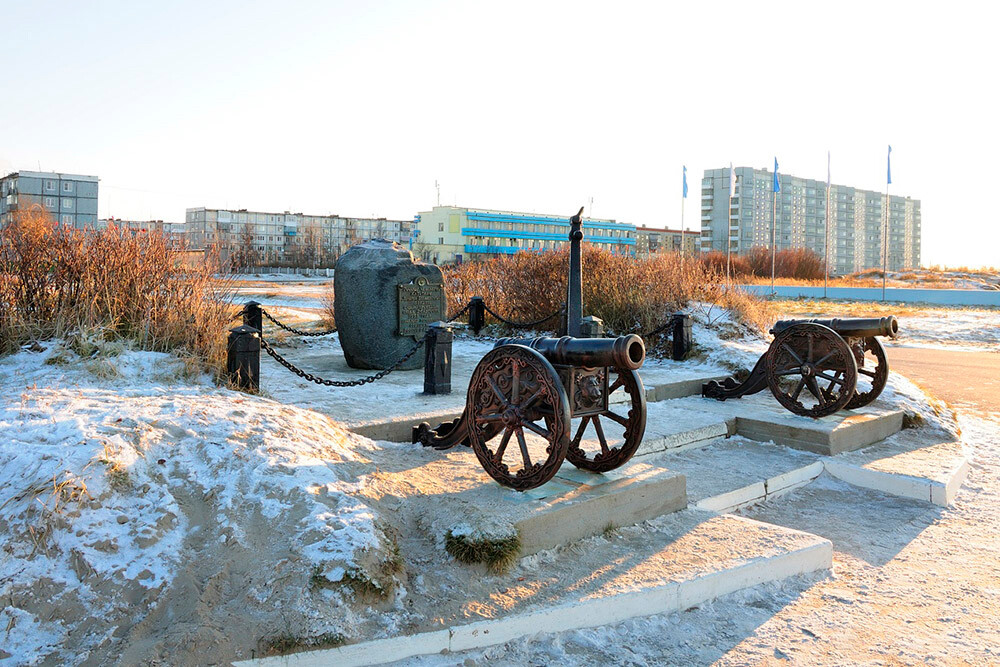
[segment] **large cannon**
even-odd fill
[[[888,377],[888,366],[885,350],[877,337],[897,335],[898,323],[894,316],[878,318],[862,318],[785,320],[777,322],[771,330],[774,340],[742,384],[731,377],[720,383],[714,380],[703,385],[702,396],[723,400],[756,393],[768,387],[779,403],[796,414],[817,418],[830,415],[842,409],[855,409],[870,404],[882,392]]]
[[[413,428],[413,442],[442,450],[461,444],[471,447],[487,473],[501,484],[522,491],[539,486],[552,479],[566,458],[579,468],[602,473],[622,466],[634,455],[644,435],[646,420],[645,390],[637,371],[645,360],[644,342],[635,334],[612,338],[562,338],[502,339],[481,359],[470,379],[465,409],[460,418],[431,429],[427,422]],[[596,440],[583,438],[591,425]]]

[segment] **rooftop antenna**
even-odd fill
[[[437,191],[437,206],[440,206],[440,187],[439,183],[436,178],[435,183],[435,187]]]
[[[590,218],[593,218],[593,205],[594,199],[591,195],[589,202],[589,210],[588,214]]]

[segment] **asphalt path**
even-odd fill
[[[945,400],[954,406],[975,411],[1000,412],[1000,352],[959,351],[934,348],[887,347],[889,367],[915,382],[935,396]]]

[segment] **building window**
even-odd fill
[[[55,182],[50,180],[46,180],[48,181],[45,181],[45,190],[48,191],[55,191]]]
[[[54,199],[51,197],[45,197],[44,199],[44,203],[45,207],[49,208],[53,208],[54,206]]]
[[[63,183],[63,191],[66,192],[72,192],[73,188],[72,186],[72,182],[67,182]]]
[[[72,216],[68,215],[63,215],[62,218],[62,224],[67,225],[71,225],[73,222]]]
[[[72,208],[73,200],[69,199],[63,199],[62,202],[62,208],[66,210],[71,210]]]

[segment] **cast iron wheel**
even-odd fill
[[[876,337],[870,337],[856,342],[853,346],[857,365],[858,379],[855,393],[847,405],[847,409],[855,409],[868,405],[878,397],[884,388],[888,378],[889,367],[884,347]]]
[[[582,417],[574,437],[570,443],[567,455],[568,460],[579,468],[595,472],[606,472],[624,465],[635,453],[642,440],[646,424],[646,404],[645,391],[638,373],[633,370],[608,367],[608,398],[619,388],[624,389],[630,401],[625,404],[610,404],[608,409],[600,414]],[[621,431],[622,443],[615,446],[609,446],[606,428],[613,433]],[[582,439],[591,424],[598,439],[597,443],[587,442]],[[627,416],[620,415],[626,405],[628,409]]]
[[[830,328],[812,323],[799,323],[778,333],[767,352],[766,371],[768,385],[776,399],[786,408],[796,414],[816,418],[830,415],[844,408],[854,395],[857,381],[857,367],[853,353],[844,339]],[[819,386],[824,381],[830,385],[826,388]]]
[[[521,345],[504,345],[488,352],[477,366],[470,380],[465,411],[470,417],[468,441],[485,471],[500,484],[521,491],[537,487],[550,480],[557,472],[565,458],[569,442],[570,413],[568,401],[560,378],[550,363],[537,351]],[[518,447],[507,447],[513,439]],[[498,441],[494,438],[502,433]]]

